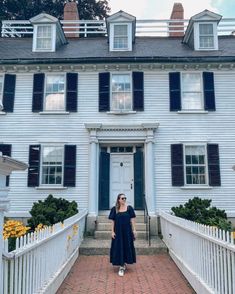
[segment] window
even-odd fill
[[[119,24],[111,24],[110,29],[110,50],[113,51],[128,51],[132,50],[132,24],[128,23],[121,23]]]
[[[44,106],[44,110],[47,111],[61,111],[65,110],[65,75],[63,74],[58,74],[56,75],[47,75],[46,78],[45,97]]]
[[[214,47],[214,35],[213,24],[199,24],[199,48],[204,49],[213,49]]]
[[[206,185],[207,183],[207,174],[206,155],[206,149],[204,145],[194,146],[187,146],[186,144],[185,149],[185,181],[186,185]]]
[[[50,25],[38,25],[36,28],[36,50],[43,51],[52,51],[52,26]]]
[[[115,111],[127,111],[132,110],[132,95],[131,82],[131,78],[130,74],[113,74],[112,77],[112,96],[111,100],[112,110]]]
[[[128,26],[126,25],[114,25],[114,49],[128,49]]]
[[[0,75],[0,112],[2,109],[3,105],[2,101],[3,97],[3,86],[4,80],[3,76]]]
[[[194,142],[196,143],[174,144],[171,145],[171,166],[172,186],[184,187],[189,188],[206,188],[216,186],[221,186],[220,168],[219,149],[219,145],[213,143],[207,144]]]
[[[202,84],[202,77],[200,73],[182,73],[181,77],[182,89],[182,109],[185,110],[202,110],[204,107],[203,103]]]
[[[55,146],[44,146],[42,149],[42,166],[41,171],[42,169],[41,180],[41,184],[44,185],[62,185],[62,181],[63,177],[62,175],[63,171],[63,152],[64,148],[63,147]]]

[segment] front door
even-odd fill
[[[127,204],[132,205],[134,208],[134,182],[133,159],[133,154],[111,154],[110,163],[110,199],[109,204],[110,202],[110,208],[115,205],[116,200],[117,196],[119,193],[123,193],[126,195],[127,199]]]

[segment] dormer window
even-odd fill
[[[199,45],[200,49],[214,49],[214,33],[213,24],[209,23],[203,24],[205,23],[201,24],[199,22]]]
[[[107,18],[108,37],[109,39],[109,47],[110,51],[131,51],[132,49],[132,43],[134,42],[135,34],[135,17],[132,16],[122,11],[120,11]]]
[[[56,51],[56,48],[62,45],[67,43],[63,30],[60,23],[58,19],[50,15],[43,13],[40,14],[30,19],[30,21],[32,24],[34,29],[33,34],[33,52],[52,52]]]
[[[218,35],[217,28],[218,24],[222,17],[219,15],[207,10],[204,10],[204,11],[198,14],[197,14],[190,19],[188,26],[183,39],[183,43],[187,44],[190,47],[195,50],[218,50]]]
[[[36,28],[36,48],[34,49],[41,51],[49,51],[53,50],[53,29],[52,25],[37,25]]]

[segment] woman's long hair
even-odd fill
[[[121,194],[118,194],[115,206],[116,208],[116,212],[119,212],[120,208],[120,204],[119,199],[122,197],[120,196],[125,196],[125,194],[123,193],[119,193]]]

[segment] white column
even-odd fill
[[[155,211],[155,199],[154,178],[154,152],[153,154],[154,135],[152,130],[147,130],[147,138],[145,142],[145,183],[146,199],[148,207],[149,213],[152,216],[156,214]]]
[[[97,151],[98,141],[96,137],[96,130],[91,130],[90,133],[90,157],[89,176],[89,197],[88,210],[89,216],[97,216],[98,214],[98,195],[97,190],[98,184],[97,165]]]

